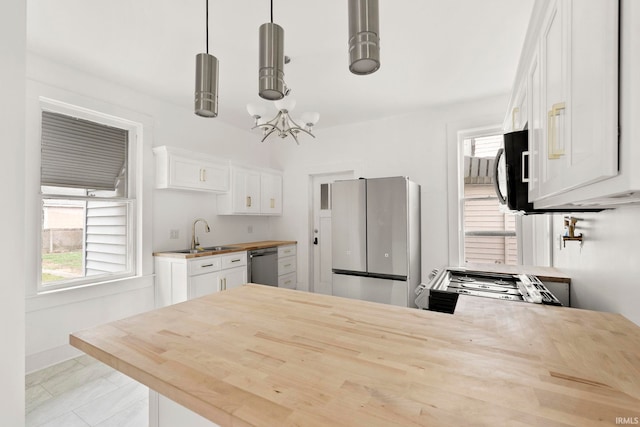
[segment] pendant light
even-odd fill
[[[206,0],[206,53],[200,53],[196,55],[196,75],[195,98],[195,114],[204,117],[216,117],[218,114],[218,61],[216,57],[209,54],[209,2]]]
[[[348,5],[349,37],[349,49],[350,63],[349,68],[352,73],[359,75],[363,75],[370,74],[378,70],[380,66],[379,39],[379,23],[378,0],[349,0]]]
[[[284,80],[284,29],[273,22],[273,0],[270,1],[271,16],[271,22],[263,24],[259,27],[259,96],[267,100],[279,100],[289,93]]]

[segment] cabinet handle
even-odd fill
[[[241,261],[241,259],[234,259],[230,261],[232,262],[232,263]]]
[[[201,265],[201,268],[210,267],[214,266],[212,265],[214,264],[204,264],[206,265]]]
[[[275,208],[275,200],[276,199],[272,198],[270,200],[270,208],[273,208],[271,209]]]
[[[251,207],[252,202],[251,197],[252,196],[247,196],[246,199],[246,205],[247,207]]]
[[[203,181],[206,182],[207,180],[207,171],[206,169],[202,169]]]
[[[289,264],[285,264],[284,267],[290,267],[291,266],[290,262]]]
[[[204,172],[202,168],[199,171],[199,179],[201,183],[203,180],[203,172]]]
[[[514,107],[512,110],[512,130],[515,130],[515,120],[517,113],[518,115],[519,109],[518,107]]]
[[[521,166],[522,171],[521,182],[526,183],[530,182],[530,177],[526,177],[525,174],[525,165],[528,160],[529,155],[529,151],[523,151],[522,154],[522,168]]]
[[[560,112],[566,108],[566,104],[563,102],[561,103],[553,104],[551,109],[548,113],[548,136],[547,140],[548,144],[548,159],[559,159],[564,154],[564,150],[558,149],[557,145],[556,116],[558,116]]]

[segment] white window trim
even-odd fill
[[[489,136],[498,133],[504,133],[501,125],[483,126],[477,124],[467,123],[466,126],[457,123],[449,126],[448,133],[448,163],[449,167],[448,182],[448,197],[449,223],[448,227],[449,237],[449,266],[464,266],[464,242],[462,208],[464,201],[464,183],[461,177],[464,165],[464,140],[473,137]],[[516,216],[516,228],[518,251],[518,265],[527,265],[550,266],[553,251],[552,244],[552,220],[551,215],[532,215],[528,216]]]
[[[138,249],[140,234],[137,226],[140,222],[142,211],[138,198],[142,193],[140,186],[141,181],[139,177],[142,166],[139,161],[141,146],[143,125],[140,123],[49,98],[39,97],[40,111],[47,111],[66,115],[126,130],[129,134],[129,142],[128,153],[129,159],[128,184],[128,199],[132,201],[130,210],[128,214],[129,229],[127,247],[128,264],[130,269],[122,273],[75,279],[56,284],[43,285],[41,278],[42,256],[40,248],[42,244],[41,239],[42,233],[38,232],[38,258],[37,262],[38,268],[36,295],[42,295],[62,291],[96,286],[133,278],[141,275],[141,259]],[[42,230],[42,217],[38,222],[39,230]],[[38,125],[40,130],[42,126],[40,112]],[[48,197],[41,194],[40,201]]]
[[[469,128],[464,128],[457,131],[452,137],[456,140],[452,142],[450,137],[449,163],[450,167],[448,184],[449,226],[449,266],[462,266],[465,264],[464,259],[464,220],[463,216],[464,196],[464,181],[463,177],[464,159],[464,139],[489,136],[504,133],[501,125],[492,125]],[[518,250],[518,264],[523,264],[522,253],[522,225],[521,216],[516,217],[516,230]]]

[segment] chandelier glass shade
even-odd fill
[[[282,99],[274,102],[277,112],[275,116],[270,120],[263,119],[267,109],[260,105],[250,104],[247,105],[247,111],[254,119],[254,125],[251,129],[260,129],[264,132],[261,142],[265,141],[268,137],[275,134],[281,138],[285,138],[291,136],[299,146],[298,134],[302,133],[315,138],[312,133],[312,129],[319,119],[319,113],[315,112],[311,112],[303,113],[300,121],[304,124],[301,126],[291,118],[290,113],[295,106],[295,100],[288,97]]]

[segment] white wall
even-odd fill
[[[0,145],[3,155],[3,166],[0,170],[0,180],[6,184],[2,192],[3,243],[0,247],[0,270],[2,274],[0,286],[0,340],[2,347],[0,354],[0,426],[17,426],[24,425],[24,345],[25,341],[24,334],[25,317],[24,312],[24,257],[25,253],[24,224],[24,176],[23,171],[25,159],[24,144],[25,122],[24,116],[26,15],[25,2],[18,0],[6,0],[0,3],[0,55],[2,62],[0,69],[0,81],[2,85],[0,100]]]
[[[198,226],[199,241],[205,245],[260,240],[272,238],[269,218],[217,216],[216,196],[206,193],[154,189],[155,168],[152,146],[171,145],[255,166],[272,167],[269,145],[256,143],[257,135],[227,126],[218,119],[206,119],[198,117],[191,111],[74,70],[33,55],[27,55],[27,156],[31,159],[26,169],[26,203],[27,231],[23,241],[34,242],[27,257],[26,346],[26,372],[33,371],[73,356],[79,353],[67,344],[69,333],[154,308],[153,252],[189,247],[192,223],[195,218],[204,217],[212,228],[211,233],[204,233],[202,226]],[[137,202],[143,206],[144,216],[138,225],[141,237],[139,277],[114,283],[42,295],[36,295],[38,237],[39,223],[39,99],[40,95],[49,98],[130,120],[143,124],[143,143],[140,151],[143,163],[141,190]],[[180,239],[169,239],[169,232],[172,228],[179,231]]]
[[[572,277],[571,298],[572,305],[580,308],[619,313],[640,326],[640,284],[637,278],[640,277],[640,228],[637,223],[640,218],[640,205],[595,213],[578,213],[573,216],[581,219],[576,226],[576,233],[584,233],[584,242],[582,246],[578,242],[572,241],[566,242],[566,247],[561,247],[558,241],[563,231],[563,215],[553,215],[553,237],[554,241],[553,256],[553,265]]]
[[[317,126],[316,139],[301,137],[301,145],[282,143],[274,146],[276,166],[284,170],[284,187],[283,216],[273,221],[273,234],[279,238],[298,241],[298,289],[309,290],[309,267],[312,257],[310,208],[311,210],[310,175],[353,170],[356,177],[406,176],[421,185],[422,245],[422,275],[434,268],[440,268],[448,264],[449,249],[448,228],[447,188],[449,179],[448,152],[450,143],[456,144],[457,140],[450,141],[450,136],[462,129],[495,124],[502,122],[508,99],[506,95],[455,105],[443,106],[380,120],[327,129]]]

